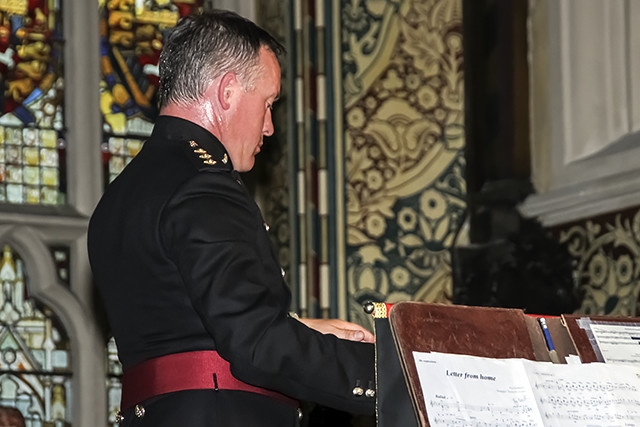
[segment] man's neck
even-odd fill
[[[180,118],[196,124],[209,131],[220,140],[221,134],[218,124],[213,120],[211,120],[212,114],[204,110],[202,104],[196,103],[187,107],[174,103],[165,106],[161,108],[159,115],[164,116],[170,116]]]

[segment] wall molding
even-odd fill
[[[547,225],[554,225],[637,205],[640,188],[640,172],[637,167],[640,153],[640,84],[634,77],[640,70],[640,32],[630,24],[640,18],[640,5],[633,1],[603,2],[599,0],[536,0],[530,2],[529,21],[529,50],[530,64],[532,179],[537,194],[531,195],[520,208],[525,216],[537,216]]]

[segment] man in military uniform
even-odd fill
[[[340,320],[298,319],[288,313],[292,296],[283,278],[259,209],[244,186],[238,172],[251,170],[265,136],[273,133],[271,109],[280,92],[280,69],[277,57],[284,49],[274,38],[253,23],[230,12],[215,11],[183,18],[169,35],[160,58],[159,116],[150,139],[121,175],[109,186],[91,218],[88,236],[89,257],[124,367],[121,426],[294,426],[299,424],[299,401],[307,401],[353,413],[373,414],[375,398],[373,336],[361,326]]]

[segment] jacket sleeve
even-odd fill
[[[214,341],[218,353],[230,362],[233,374],[247,383],[275,390],[301,400],[314,402],[348,412],[370,414],[374,413],[375,399],[371,396],[353,394],[354,387],[374,390],[374,348],[372,344],[353,342],[322,334],[289,317],[290,292],[281,275],[279,266],[258,209],[241,184],[229,175],[213,173],[201,173],[178,192],[166,207],[160,226],[160,234],[169,257],[177,264],[185,286],[194,307]]]

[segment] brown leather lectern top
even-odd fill
[[[389,312],[389,318],[391,329],[418,421],[423,426],[429,426],[424,398],[413,355],[413,351],[452,353],[494,358],[522,358],[541,361],[551,361],[550,353],[538,320],[540,316],[528,315],[519,309],[514,309],[421,303],[415,302],[402,302],[394,305]],[[586,332],[580,325],[581,316],[565,315],[558,317],[545,317],[560,363],[565,363],[565,358],[569,355],[579,355],[583,362],[598,361],[598,357]],[[590,319],[613,321],[622,318],[594,317]],[[640,324],[639,317],[631,320]]]

